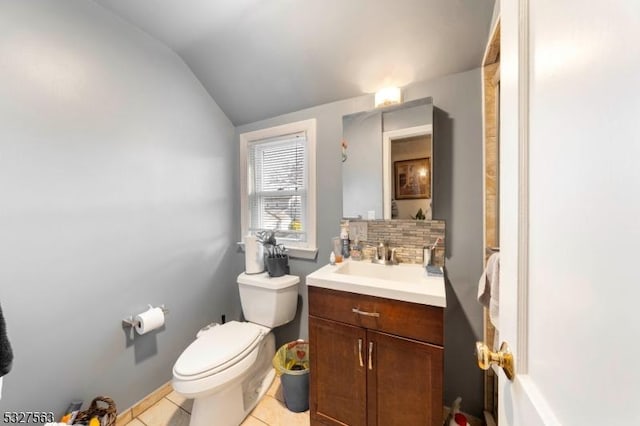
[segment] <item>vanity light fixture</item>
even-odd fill
[[[375,108],[387,106],[401,103],[402,99],[401,94],[401,89],[398,87],[388,87],[382,89],[375,93]]]

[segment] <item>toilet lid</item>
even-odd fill
[[[174,365],[174,373],[180,376],[202,376],[209,375],[229,367],[243,358],[256,346],[264,332],[259,326],[251,323],[231,321],[226,324],[214,327],[204,333],[186,348]]]

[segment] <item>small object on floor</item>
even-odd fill
[[[454,401],[452,405],[450,413],[444,423],[445,426],[470,426],[466,418],[460,411],[461,397],[457,397]]]
[[[82,406],[83,402],[82,400],[73,400],[69,405],[65,415],[61,418],[60,423],[69,425],[73,424]]]
[[[454,415],[452,426],[470,426],[466,418],[463,414],[459,413],[458,413]]]
[[[88,409],[78,412],[75,424],[88,424],[88,426],[102,426],[103,424],[106,426],[115,426],[117,418],[117,410],[114,400],[106,396],[99,396],[94,398]]]

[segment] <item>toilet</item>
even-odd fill
[[[275,353],[275,339],[271,329],[292,321],[296,313],[299,277],[290,275],[271,277],[266,273],[252,275],[240,274],[237,280],[245,322],[231,321],[221,325],[207,326],[199,332],[197,338],[180,355],[173,368],[172,386],[177,393],[185,397],[195,399],[191,414],[190,426],[238,426],[267,391],[276,375],[271,361]]]

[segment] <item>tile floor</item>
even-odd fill
[[[279,378],[276,377],[268,392],[240,426],[306,426],[310,425],[309,411],[302,413],[292,413],[285,407]],[[152,406],[140,414],[125,426],[188,426],[193,400],[184,399],[173,391]]]

